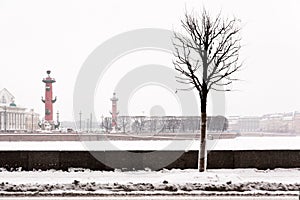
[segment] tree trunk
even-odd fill
[[[206,125],[207,119],[206,108],[206,104],[207,100],[206,95],[201,100],[201,126],[200,143],[199,160],[199,172],[204,172],[206,169],[206,165],[205,167],[206,161]]]

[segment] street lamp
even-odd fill
[[[31,131],[33,134],[33,116],[34,118],[33,109],[31,112]]]
[[[92,132],[93,131],[92,118],[92,113],[90,113],[90,131]]]
[[[80,110],[79,115],[79,122],[80,120],[79,124],[80,122],[79,126],[79,130],[81,131],[81,120],[82,112]]]
[[[101,119],[102,119],[101,126],[102,132],[104,129],[104,116],[102,114]]]
[[[86,121],[87,119],[86,123],[86,127],[88,133],[89,131],[89,119],[87,117]]]
[[[8,131],[7,130],[7,108],[8,107],[4,106],[4,132]]]

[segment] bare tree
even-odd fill
[[[150,133],[155,133],[158,127],[157,128],[158,124],[158,117],[156,116],[151,116],[150,119],[150,125],[149,129]]]
[[[118,117],[119,123],[118,123],[121,127],[119,128],[121,128],[123,133],[126,133],[126,130],[128,126],[130,123],[130,117],[128,116],[120,116]]]
[[[109,132],[110,129],[111,131],[112,123],[112,119],[110,117],[106,117],[105,116],[103,125],[105,129],[106,134],[108,132]]]
[[[136,132],[138,134],[142,133],[144,131],[145,125],[145,116],[133,116],[134,122],[132,124],[132,130]]]
[[[175,69],[181,74],[176,77],[178,82],[189,85],[188,87],[180,90],[189,90],[196,89],[199,95],[201,104],[201,132],[200,141],[199,164],[199,171],[201,172],[205,171],[206,153],[206,126],[207,114],[206,110],[207,106],[207,99],[209,91],[213,90],[220,91],[227,91],[231,90],[225,87],[229,85],[236,79],[232,78],[232,74],[239,70],[242,66],[238,62],[241,45],[240,44],[240,31],[239,20],[235,18],[231,19],[223,19],[220,14],[213,18],[204,8],[202,14],[198,16],[194,14],[189,14],[186,12],[184,19],[181,20],[182,26],[187,34],[184,36],[175,32],[173,43],[175,50],[173,55],[177,58],[173,61]]]

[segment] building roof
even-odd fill
[[[15,97],[5,88],[3,88],[0,92],[0,104],[9,104],[13,102]]]

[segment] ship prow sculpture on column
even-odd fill
[[[51,131],[59,128],[60,124],[58,117],[56,123],[53,119],[53,104],[56,102],[57,98],[56,96],[53,100],[52,94],[53,96],[53,89],[52,84],[56,82],[55,79],[50,77],[51,70],[47,70],[47,72],[48,76],[41,81],[44,83],[45,83],[45,100],[42,96],[42,101],[45,105],[45,116],[43,120],[39,123],[39,125],[42,130]]]

